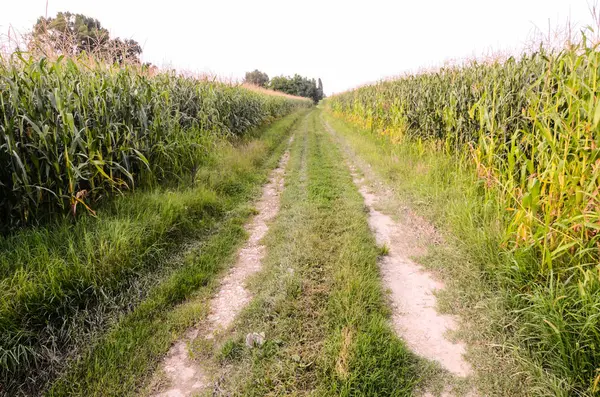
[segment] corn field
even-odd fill
[[[259,93],[236,86],[179,76],[174,73],[161,73],[155,76],[135,66],[108,66],[94,61],[61,57],[56,60],[28,58],[18,53],[0,60],[0,227],[7,229],[36,222],[57,213],[92,211],[93,203],[107,194],[152,184],[165,179],[192,172],[211,148],[207,137],[213,134],[240,136],[257,127],[289,113],[298,106],[310,106],[309,101]]]
[[[452,154],[459,164],[467,164],[481,179],[485,196],[498,198],[504,243],[501,249],[510,252],[515,259],[503,269],[490,269],[507,275],[505,280],[521,299],[521,324],[529,338],[524,343],[529,349],[541,352],[544,369],[566,380],[574,393],[598,393],[600,389],[600,204],[600,51],[584,37],[581,41],[562,50],[539,49],[523,56],[495,62],[474,62],[366,86],[334,96],[326,101],[326,108],[335,115],[398,144],[415,144]]]

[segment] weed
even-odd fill
[[[231,340],[231,339],[224,342],[219,352],[217,359],[222,363],[229,361],[234,361],[240,358],[246,348],[242,340]]]
[[[390,251],[390,249],[386,242],[378,247],[379,249],[379,256],[381,256],[381,257],[389,255]]]

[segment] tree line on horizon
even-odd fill
[[[45,56],[49,54],[70,55],[75,56],[85,53],[110,62],[121,64],[126,63],[141,64],[142,49],[138,42],[132,39],[111,38],[108,29],[102,26],[99,20],[85,15],[68,12],[58,12],[55,17],[40,17],[34,25],[27,45],[30,52]],[[271,78],[265,73],[257,69],[246,73],[244,82],[292,95],[309,98],[317,103],[325,97],[321,79],[308,78],[297,74],[293,76],[286,76],[282,75]],[[144,66],[152,66],[149,62]]]
[[[325,97],[323,90],[323,85],[321,79],[311,79],[296,74],[292,77],[282,75],[271,78],[265,73],[256,69],[253,72],[246,72],[244,82],[292,95],[310,98],[316,103]]]

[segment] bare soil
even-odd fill
[[[359,160],[347,144],[341,143],[354,181],[365,201],[369,214],[369,224],[375,235],[378,244],[387,246],[388,254],[381,259],[380,264],[382,278],[384,285],[390,292],[390,299],[392,307],[392,321],[394,329],[412,351],[418,355],[438,363],[453,375],[460,377],[466,377],[472,373],[471,365],[463,358],[466,348],[465,343],[450,340],[450,334],[457,329],[457,317],[439,313],[436,309],[436,292],[444,288],[444,284],[411,259],[426,252],[428,244],[436,243],[441,240],[432,225],[405,207],[397,220],[377,210],[379,206],[385,207],[385,202],[394,194],[382,184],[373,173],[369,165]],[[335,131],[323,120],[328,131],[336,136]]]

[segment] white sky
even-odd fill
[[[316,0],[289,1],[281,0],[187,0],[152,1],[128,0],[48,0],[48,16],[54,16],[59,11],[69,11],[97,18],[113,35],[138,40],[144,49],[143,59],[160,66],[171,66],[189,71],[213,73],[226,78],[242,78],[245,72],[257,68],[270,76],[299,74],[322,79],[326,93],[330,94],[410,70],[438,65],[449,59],[461,59],[496,50],[513,50],[523,46],[536,28],[547,31],[549,22],[553,27],[563,26],[568,18],[581,26],[590,24],[592,20],[587,0],[392,0],[344,1]],[[32,27],[38,17],[46,14],[46,0],[0,0],[0,33],[7,34],[10,26],[23,33]]]

